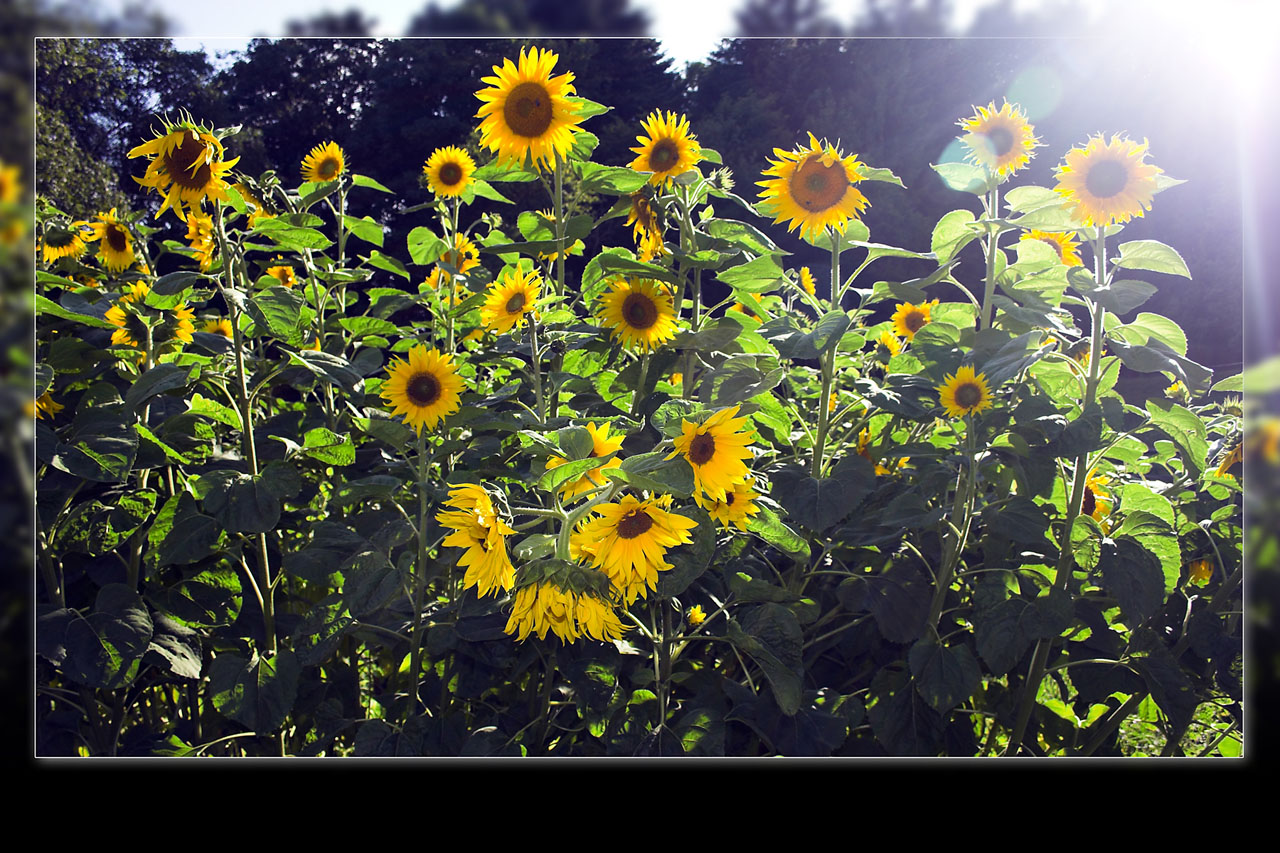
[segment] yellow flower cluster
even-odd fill
[[[526,586],[516,592],[512,611],[504,630],[509,634],[515,634],[518,640],[524,640],[532,633],[544,640],[549,630],[566,643],[571,643],[584,636],[601,641],[611,641],[621,638],[626,629],[609,603],[589,593],[577,593],[563,588],[552,580]]]

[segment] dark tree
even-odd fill
[[[843,34],[841,26],[828,15],[823,0],[750,0],[735,15],[738,35],[750,37],[791,36],[838,36]]]
[[[445,10],[433,3],[411,21],[407,35],[416,36],[443,35],[610,36],[643,36],[649,33],[649,19],[645,12],[632,6],[631,0],[466,0]]]
[[[312,18],[300,21],[290,21],[286,26],[286,35],[293,37],[329,37],[334,38],[371,36],[377,23],[376,19],[366,18],[361,10],[354,7],[342,13],[326,12]]]

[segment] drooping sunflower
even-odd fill
[[[882,332],[877,341],[877,356],[882,355],[881,350],[883,350],[883,355],[890,357],[900,354],[902,350],[902,343],[900,339],[891,332],[886,330]]]
[[[476,163],[466,151],[456,146],[450,146],[436,149],[425,162],[423,172],[426,177],[429,189],[436,195],[452,198],[460,196],[471,183],[471,177],[476,169]]]
[[[1065,155],[1065,163],[1057,168],[1057,184],[1054,189],[1074,206],[1074,217],[1085,225],[1102,227],[1127,222],[1134,217],[1142,217],[1151,207],[1152,198],[1157,189],[1155,177],[1163,172],[1160,168],[1144,162],[1148,145],[1146,140],[1140,145],[1120,135],[1113,135],[1105,144],[1101,134],[1090,138],[1084,147],[1072,149]]]
[[[479,250],[475,245],[466,235],[459,232],[455,234],[453,247],[442,254],[440,258],[441,262],[453,267],[460,274],[465,274],[479,265]]]
[[[265,219],[272,219],[276,216],[265,203],[247,184],[240,182],[233,186],[239,192],[249,208],[248,224],[250,228],[254,228],[260,222]]]
[[[524,324],[526,315],[532,314],[536,317],[535,305],[540,295],[541,277],[538,272],[529,268],[519,267],[506,274],[488,289],[485,302],[480,309],[481,321],[484,327],[498,334],[503,334]]]
[[[325,183],[333,181],[340,177],[345,169],[345,155],[342,149],[333,140],[322,144],[316,145],[303,160],[301,164],[301,174],[304,181],[315,183]]]
[[[47,416],[50,419],[59,412],[65,408],[65,406],[55,401],[52,397],[50,391],[45,391],[41,396],[35,399],[34,404],[34,415],[36,419],[43,419]]]
[[[665,288],[655,281],[644,279],[619,278],[612,281],[608,292],[601,296],[596,311],[599,321],[609,328],[612,338],[623,346],[644,351],[650,351],[675,338],[676,322],[673,297]]]
[[[448,290],[441,291],[441,286],[447,287],[453,279],[451,275],[436,265],[424,282],[424,286],[438,292],[444,301],[448,303]],[[471,293],[461,281],[453,281],[453,297],[456,303],[466,298]]]
[[[687,117],[667,111],[664,118],[662,110],[654,110],[641,124],[647,136],[636,136],[641,146],[630,148],[637,156],[629,165],[630,169],[642,172],[653,172],[648,183],[661,187],[670,182],[672,178],[693,168],[702,158],[700,146],[695,137],[690,134]]]
[[[225,202],[229,201],[225,178],[240,157],[225,161],[225,151],[221,141],[207,128],[188,121],[173,125],[166,121],[163,132],[127,153],[130,158],[145,156],[151,158],[143,179],[133,178],[137,183],[154,190],[165,198],[156,218],[171,207],[182,221],[186,220],[186,208],[199,209],[206,197]]]
[[[193,249],[201,271],[207,271],[212,264],[216,243],[213,231],[213,222],[211,217],[205,214],[193,211],[187,218],[188,230],[186,236],[189,246]]]
[[[1028,123],[1027,117],[1020,107],[1005,101],[998,111],[993,101],[985,107],[975,107],[975,115],[957,122],[967,132],[961,139],[968,149],[967,159],[984,166],[1001,176],[1009,175],[1029,165],[1037,142],[1032,125]]]
[[[898,303],[892,318],[895,333],[909,341],[913,340],[916,334],[927,324],[931,321],[931,312],[941,303],[937,298],[932,301],[917,305],[910,303]]]
[[[564,500],[571,500],[596,488],[606,486],[608,481],[604,474],[605,469],[621,467],[621,460],[615,456],[599,468],[592,469],[576,480],[564,484],[560,487]],[[592,422],[585,427],[592,437],[593,447],[588,458],[603,458],[620,451],[625,435],[609,436],[610,424],[604,423],[598,427]],[[549,470],[566,464],[567,460],[559,456],[550,456],[545,466]]]
[[[628,494],[619,502],[599,505],[593,508],[594,515],[569,537],[575,552],[608,575],[613,586],[625,603],[630,604],[638,597],[647,597],[647,591],[656,589],[658,571],[673,568],[665,559],[666,551],[672,547],[693,542],[689,531],[698,526],[694,520],[669,511],[670,496],[652,498],[642,501]]]
[[[936,388],[940,395],[940,401],[948,416],[952,418],[958,418],[978,413],[992,406],[992,396],[984,374],[975,372],[971,365],[963,365],[952,375],[947,375],[944,382]]]
[[[293,288],[297,283],[297,277],[292,266],[282,264],[266,268],[265,274],[274,278],[283,286],[287,288]]]
[[[1102,524],[1111,512],[1113,505],[1113,500],[1107,488],[1109,482],[1107,478],[1094,472],[1089,472],[1086,482],[1081,511],[1082,515],[1088,516]]]
[[[673,444],[675,449],[667,458],[671,458],[678,454],[683,455],[693,468],[696,491],[705,492],[707,496],[718,501],[725,501],[727,492],[750,475],[745,461],[752,458],[752,452],[748,447],[754,440],[754,435],[747,425],[748,417],[736,418],[740,404],[717,412],[700,424],[686,420],[682,420],[682,435],[675,438]]]
[[[630,195],[630,207],[625,225],[632,227],[634,239],[638,246],[646,242],[655,242],[660,249],[663,243],[661,233],[661,228],[656,211],[653,206],[651,201],[643,191],[638,191]]]
[[[762,173],[767,180],[756,182],[765,189],[760,193],[759,209],[763,214],[775,216],[774,223],[789,220],[788,231],[800,228],[803,236],[815,237],[829,226],[843,233],[850,218],[857,218],[869,205],[868,199],[853,185],[862,180],[862,165],[854,155],[845,156],[835,147],[809,133],[809,146],[790,151],[775,148],[774,153],[779,159],[770,161],[771,167]]]
[[[137,314],[138,308],[151,289],[145,282],[135,282],[106,312],[105,319],[117,327],[110,338],[113,345],[136,347],[143,350],[139,357],[145,357],[145,343],[147,339],[147,323]],[[194,312],[183,302],[170,311],[161,313],[166,314],[158,324],[151,329],[151,340],[154,347],[174,341],[191,344],[195,330],[194,321]]]
[[[393,408],[393,414],[404,416],[404,420],[420,434],[423,426],[434,429],[440,420],[458,410],[461,405],[460,394],[464,387],[463,379],[459,376],[451,354],[442,354],[436,349],[428,350],[425,345],[416,345],[409,350],[408,360],[394,359],[388,367],[388,376],[380,394]]]
[[[1066,354],[1075,361],[1083,368],[1087,370],[1091,362],[1091,339],[1086,337],[1077,341],[1067,348]],[[1100,356],[1106,356],[1106,349],[1102,346]]]
[[[532,633],[544,640],[549,630],[566,643],[571,643],[584,636],[604,642],[620,639],[626,630],[610,603],[588,592],[576,592],[562,587],[554,580],[545,580],[519,589],[515,594],[512,611],[503,632],[515,635],[522,641]]]
[[[217,334],[232,340],[234,334],[234,330],[229,319],[224,317],[207,320],[200,330],[206,333]]]
[[[56,226],[46,226],[41,245],[43,263],[48,264],[64,257],[77,258],[82,256],[88,248],[81,227],[87,223],[78,222],[72,224],[69,228]]]
[[[798,276],[801,287],[809,296],[816,298],[816,283],[813,275],[809,267],[805,266],[800,268]]]
[[[1223,455],[1215,471],[1215,475],[1219,477],[1236,477],[1230,472],[1237,467],[1243,467],[1244,443],[1240,435],[1236,435],[1231,441],[1229,448]]]
[[[581,121],[578,104],[569,99],[575,92],[572,71],[552,78],[551,73],[559,58],[553,51],[531,47],[527,52],[521,48],[518,63],[506,58],[501,66],[493,66],[494,76],[481,78],[491,86],[476,93],[476,97],[483,102],[475,116],[480,119],[481,144],[496,153],[499,164],[520,166],[530,157],[535,168],[555,171],[557,157],[566,157],[572,146]]]
[[[127,226],[117,218],[115,207],[107,213],[98,213],[96,222],[88,223],[90,233],[85,239],[90,242],[99,241],[99,249],[98,258],[110,272],[119,272],[130,266],[135,260],[132,237]]]
[[[1082,262],[1077,251],[1079,244],[1071,238],[1071,234],[1066,232],[1049,232],[1033,229],[1023,234],[1020,239],[1024,241],[1037,240],[1042,241],[1054,249],[1062,264],[1069,266],[1082,266]]]
[[[1199,586],[1203,586],[1209,582],[1212,577],[1214,564],[1212,559],[1206,558],[1202,558],[1193,561],[1187,566],[1188,574],[1188,581]]]
[[[727,529],[734,525],[745,532],[752,517],[760,513],[760,508],[754,501],[761,495],[753,489],[754,478],[749,477],[743,481],[735,483],[725,491],[724,500],[706,498],[699,492],[695,492],[694,497],[697,504],[706,510],[713,519],[721,523]]]
[[[435,520],[454,531],[443,540],[443,546],[466,548],[457,563],[466,569],[462,589],[477,587],[478,597],[510,590],[515,584],[515,571],[507,553],[505,537],[516,533],[496,512],[490,495],[481,485],[468,483],[452,488],[444,505],[454,509],[438,513]]]

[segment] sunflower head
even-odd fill
[[[875,352],[876,359],[881,362],[887,364],[890,358],[901,353],[902,349],[902,342],[893,332],[886,330],[879,337],[876,343]]]
[[[808,266],[800,268],[798,275],[798,280],[801,287],[810,297],[816,297],[816,283],[813,275]]]
[[[1227,451],[1223,454],[1214,474],[1219,477],[1235,477],[1243,466],[1244,444],[1241,435],[1237,434],[1229,440]]]
[[[97,221],[89,224],[90,233],[86,240],[99,242],[98,258],[110,272],[119,272],[130,266],[134,261],[133,239],[127,226],[117,218],[115,207],[110,212],[97,214]]]
[[[57,402],[53,399],[49,391],[45,391],[41,396],[35,399],[34,404],[34,415],[36,419],[43,419],[47,416],[50,419],[59,412],[65,408],[64,405]]]
[[[20,168],[16,165],[9,165],[0,160],[0,203],[7,204],[15,203],[20,199],[22,191],[20,180]]]
[[[201,331],[208,333],[220,335],[230,339],[234,337],[234,330],[229,319],[223,317],[207,320],[202,327]]]
[[[1078,253],[1079,244],[1071,238],[1071,234],[1063,232],[1048,232],[1034,229],[1024,233],[1019,239],[1023,241],[1039,240],[1053,248],[1061,263],[1067,266],[1082,266],[1082,262]]]
[[[314,146],[301,163],[301,174],[304,181],[315,183],[327,183],[338,179],[345,170],[345,155],[342,149],[333,140],[323,144]]]
[[[622,346],[643,351],[650,351],[675,338],[676,322],[673,297],[662,285],[655,281],[643,279],[617,278],[611,282],[610,290],[599,298],[596,311],[599,321],[610,329],[611,337]]]
[[[687,117],[668,111],[664,117],[661,110],[655,110],[641,123],[646,135],[636,137],[641,146],[630,149],[638,156],[628,165],[633,170],[653,173],[648,183],[661,187],[670,182],[672,178],[693,168],[702,158],[700,146],[690,133]]]
[[[575,93],[571,71],[552,78],[552,70],[558,61],[558,55],[549,50],[533,47],[521,50],[517,62],[505,58],[501,66],[493,66],[494,76],[481,78],[490,86],[475,93],[482,104],[475,117],[480,118],[481,144],[495,153],[500,164],[522,165],[529,159],[535,168],[555,171],[557,160],[567,156],[581,121],[578,104],[570,98]]]
[[[748,417],[736,418],[740,405],[721,410],[701,423],[682,420],[682,434],[673,440],[674,449],[668,458],[683,455],[694,471],[695,490],[714,500],[727,503],[726,494],[750,476],[746,461],[752,458],[752,452],[748,446],[754,441],[754,434],[747,425]]]
[[[898,303],[892,319],[895,334],[909,341],[913,340],[916,334],[927,324],[931,321],[931,311],[939,305],[939,299],[917,305],[909,303]]]
[[[292,266],[282,264],[266,268],[266,275],[276,279],[283,286],[287,288],[293,288],[297,283],[297,277]]]
[[[454,531],[443,540],[443,546],[465,548],[457,563],[466,569],[462,589],[477,587],[477,596],[485,596],[491,592],[495,595],[511,589],[515,582],[515,570],[507,554],[506,537],[515,533],[495,509],[492,498],[481,485],[467,483],[450,489],[450,497],[443,503],[452,510],[439,512],[435,518],[444,526]]]
[[[544,640],[548,632],[553,633],[564,643],[572,643],[583,637],[605,642],[621,639],[627,628],[623,626],[612,604],[594,589],[594,584],[579,585],[572,582],[584,571],[576,568],[559,575],[540,579],[517,590],[514,597],[511,615],[504,629],[505,633],[516,635],[518,640],[523,640],[533,633]],[[592,574],[600,575],[592,570],[587,570]]]
[[[560,487],[564,500],[572,500],[597,488],[607,485],[608,481],[604,473],[605,469],[621,467],[621,459],[616,457],[608,460],[602,467],[592,469],[576,480],[564,484]],[[604,458],[619,451],[625,438],[622,434],[610,436],[610,424],[602,423],[599,427],[592,421],[585,426],[592,439],[593,447],[587,458]],[[551,456],[546,463],[546,468],[550,470],[565,464],[568,460],[559,456]]]
[[[453,268],[459,274],[465,274],[479,265],[479,250],[465,234],[459,232],[455,234],[453,247],[443,253],[439,259],[441,263]]]
[[[760,209],[762,213],[774,216],[775,223],[787,220],[789,232],[800,228],[803,236],[814,238],[829,226],[842,234],[850,218],[857,218],[870,203],[854,185],[863,179],[861,171],[863,166],[854,155],[845,156],[835,147],[819,140],[810,132],[809,146],[790,151],[775,148],[774,153],[779,159],[769,161],[771,166],[762,173],[766,180],[757,182],[762,187]]]
[[[975,107],[975,114],[967,119],[962,119],[957,123],[967,132],[960,138],[968,150],[967,158],[1003,177],[1029,165],[1037,141],[1025,114],[1020,107],[1006,101],[997,111],[993,101],[985,107]]]
[[[128,290],[106,312],[105,319],[117,328],[110,339],[113,345],[134,347],[143,351],[139,355],[140,360],[146,356],[146,344],[149,334],[154,350],[166,344],[192,342],[195,329],[194,322],[194,312],[183,302],[170,311],[160,311],[159,322],[150,322],[141,315],[140,309],[150,289],[149,285],[139,281],[129,286]]]
[[[1090,138],[1083,148],[1074,148],[1066,154],[1064,164],[1058,167],[1055,191],[1064,196],[1072,207],[1074,218],[1085,225],[1102,227],[1127,222],[1134,217],[1141,217],[1150,209],[1153,195],[1158,190],[1156,176],[1162,173],[1161,169],[1145,162],[1148,143],[1139,144],[1119,135],[1114,135],[1105,143],[1101,134]]]
[[[1187,567],[1188,575],[1188,581],[1198,586],[1204,586],[1211,580],[1213,572],[1213,560],[1208,558],[1201,558],[1191,562]]]
[[[946,376],[943,384],[937,387],[941,403],[949,417],[958,418],[977,413],[991,407],[992,396],[984,374],[975,372],[972,366],[964,365],[959,368],[955,374]]]
[[[656,589],[658,571],[673,568],[665,559],[667,549],[692,542],[690,531],[698,525],[693,519],[669,511],[670,498],[666,496],[641,500],[628,494],[618,502],[599,505],[593,508],[594,517],[588,519],[571,536],[571,554],[603,571],[619,597],[628,604]]]
[[[451,198],[460,196],[471,183],[471,177],[476,168],[475,162],[465,150],[455,146],[449,146],[444,148],[436,149],[426,161],[423,170],[429,188],[435,195]]]
[[[393,414],[399,415],[420,434],[424,425],[432,430],[445,417],[457,411],[461,405],[461,394],[464,384],[453,362],[453,356],[434,349],[428,350],[425,345],[416,345],[410,349],[407,360],[395,359],[388,367],[388,376],[380,394],[393,408]]]
[[[211,128],[199,125],[188,119],[174,124],[162,118],[163,131],[151,140],[132,149],[127,155],[131,158],[145,156],[150,159],[144,178],[133,178],[137,183],[154,190],[164,197],[157,218],[169,207],[185,222],[187,208],[198,209],[206,197],[228,203],[226,176],[240,158],[225,160],[225,151],[221,141]]]
[[[480,309],[481,322],[485,327],[500,335],[524,324],[526,316],[532,314],[536,317],[535,306],[540,294],[541,276],[531,268],[519,267],[505,275],[488,289],[485,302]]]
[[[77,258],[83,255],[87,249],[87,245],[84,234],[80,228],[87,223],[74,223],[69,228],[52,225],[45,226],[41,246],[43,263],[48,264],[65,257],[72,258]]]
[[[695,492],[694,497],[697,504],[705,509],[713,519],[723,525],[725,529],[735,526],[745,532],[752,517],[761,511],[754,501],[761,495],[753,489],[754,478],[748,477],[743,481],[734,483],[731,488],[726,489],[724,499],[718,500],[704,497],[701,492]]]
[[[1108,489],[1109,481],[1106,477],[1091,471],[1087,477],[1081,510],[1082,515],[1091,517],[1102,524],[1113,508],[1113,500]]]
[[[706,615],[701,605],[694,605],[688,609],[685,616],[690,627],[699,627],[706,619]]]

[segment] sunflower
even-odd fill
[[[319,352],[323,350],[322,343],[322,336],[317,334],[313,342],[307,347],[311,351]]]
[[[1065,155],[1065,164],[1058,167],[1056,191],[1074,205],[1074,217],[1085,225],[1107,226],[1143,216],[1145,210],[1150,210],[1152,198],[1157,189],[1156,177],[1163,170],[1144,162],[1148,143],[1145,139],[1141,145],[1116,134],[1105,144],[1100,134],[1089,139],[1084,148],[1073,149]]]
[[[869,429],[861,429],[859,435],[856,453],[874,464],[876,476],[885,476],[890,474],[894,471],[881,461],[877,461],[872,457],[871,448],[871,437]],[[909,461],[907,457],[899,457],[893,467],[899,469],[905,467]]]
[[[50,420],[51,418],[66,407],[63,404],[57,403],[52,397],[50,392],[46,391],[34,401],[34,415],[36,419],[44,419],[46,414]]]
[[[691,169],[702,159],[700,145],[690,133],[688,119],[682,114],[677,121],[676,113],[668,111],[664,119],[661,110],[654,110],[641,124],[647,136],[636,136],[640,146],[630,149],[638,155],[629,165],[629,169],[642,172],[653,172],[648,183],[661,187],[670,182],[672,178]]]
[[[98,258],[110,272],[119,272],[130,266],[135,260],[132,237],[127,227],[116,217],[116,208],[112,208],[109,213],[99,213],[97,217],[98,221],[88,224],[90,233],[85,239],[90,242],[100,241]]]
[[[725,490],[724,500],[705,498],[699,493],[694,493],[695,502],[707,511],[713,519],[719,522],[727,529],[734,525],[745,532],[751,517],[761,512],[754,500],[761,495],[753,489],[754,479],[749,477],[744,480],[733,484],[731,488]]]
[[[600,467],[592,469],[576,480],[563,484],[560,488],[565,500],[571,500],[596,488],[605,486],[608,481],[604,474],[605,469],[621,467],[621,460],[615,457]],[[611,438],[609,434],[610,426],[606,422],[598,427],[593,421],[585,427],[591,435],[593,446],[588,458],[603,458],[620,450],[625,436],[621,434]],[[567,460],[559,456],[551,456],[546,463],[546,468],[550,470],[565,464]]]
[[[1086,480],[1085,490],[1081,510],[1082,515],[1091,517],[1101,524],[1105,523],[1105,519],[1111,512],[1113,505],[1113,501],[1107,487],[1109,481],[1104,477],[1091,471]]]
[[[1238,434],[1232,439],[1229,449],[1222,457],[1214,474],[1219,477],[1235,477],[1230,471],[1238,466],[1243,467],[1243,460],[1244,444]]]
[[[88,246],[80,227],[87,223],[73,223],[70,228],[66,228],[55,226],[46,227],[43,236],[41,248],[43,263],[48,264],[64,257],[78,258],[84,254]]]
[[[265,274],[276,279],[283,286],[287,288],[293,288],[297,282],[297,278],[292,266],[288,265],[278,265],[267,268]]]
[[[524,587],[516,592],[510,617],[504,629],[504,633],[517,635],[517,639],[522,641],[535,632],[539,639],[545,639],[549,630],[565,643],[571,643],[584,636],[604,642],[620,639],[626,630],[611,605],[607,602],[587,592],[578,593],[565,589],[553,580],[547,580]]]
[[[22,188],[19,180],[20,174],[20,168],[16,165],[8,165],[0,160],[0,203],[8,204],[15,203],[20,199]]]
[[[229,319],[225,318],[218,318],[206,321],[201,330],[206,333],[217,334],[232,340],[234,334],[234,330]]]
[[[565,250],[565,257],[582,254],[584,247],[583,242],[579,239],[575,239],[572,245],[568,246]],[[545,209],[536,211],[536,215],[545,219],[552,228],[553,232],[557,220],[552,211]],[[539,251],[538,254],[539,259],[554,263],[560,255],[559,251],[545,252]]]
[[[619,278],[612,281],[610,291],[602,296],[597,307],[597,318],[610,329],[612,338],[623,346],[648,351],[674,338],[676,329],[675,310],[671,294],[657,282],[644,279]]]
[[[446,251],[440,257],[441,262],[453,267],[458,274],[465,274],[470,270],[479,266],[479,250],[467,236],[461,233],[455,233],[453,248]]]
[[[213,232],[213,222],[210,216],[192,211],[187,218],[188,230],[186,236],[189,246],[193,249],[201,271],[207,271],[212,264],[216,245]]]
[[[276,216],[261,199],[244,182],[238,183],[233,186],[240,194],[250,209],[248,220],[248,224],[250,228],[256,227],[258,223],[265,219],[272,219]]]
[[[448,285],[453,277],[439,267],[435,266],[424,282],[424,286],[439,292],[442,285]],[[470,291],[460,281],[454,283],[453,289],[455,301],[460,301],[470,295]],[[448,300],[446,294],[442,293],[440,298]]]
[[[507,553],[505,537],[516,533],[498,514],[488,493],[482,486],[475,484],[462,484],[451,489],[445,505],[455,509],[438,513],[435,519],[454,532],[445,537],[442,544],[447,547],[460,547],[466,549],[457,564],[466,569],[462,589],[476,586],[478,596],[510,590],[515,583],[515,571]]]
[[[135,347],[144,350],[140,357],[145,357],[145,343],[148,335],[147,324],[137,313],[137,309],[150,291],[149,285],[144,282],[136,282],[105,312],[105,319],[117,327],[111,338],[112,345]],[[174,341],[185,343],[192,342],[195,329],[194,322],[194,313],[184,302],[179,304],[150,331],[152,343],[156,346]]]
[[[829,226],[842,233],[850,218],[856,218],[870,203],[853,185],[863,179],[860,170],[863,166],[854,155],[843,156],[835,146],[820,141],[809,132],[809,147],[788,151],[775,148],[773,153],[780,158],[762,173],[768,179],[756,183],[765,188],[760,194],[761,201],[759,208],[762,213],[775,216],[774,223],[789,220],[788,231],[795,231],[799,227],[803,236],[815,237]]]
[[[304,181],[315,183],[327,183],[335,180],[342,175],[345,169],[345,155],[342,149],[333,140],[321,145],[315,146],[304,159],[301,164],[301,174]]]
[[[992,396],[984,374],[975,372],[972,366],[964,365],[959,368],[955,374],[946,376],[944,383],[936,388],[940,395],[940,401],[949,417],[956,418],[978,413],[991,407]]]
[[[656,590],[658,570],[670,570],[673,566],[665,561],[667,548],[692,542],[690,531],[698,525],[694,520],[669,511],[670,496],[652,498],[642,501],[628,494],[619,502],[599,505],[593,508],[595,515],[570,536],[574,552],[608,575],[613,586],[626,604],[630,604],[638,597],[647,597],[647,590]]]
[[[838,401],[838,392],[834,391],[830,393],[828,400],[828,414],[834,413],[837,407]]]
[[[465,150],[455,146],[436,149],[425,162],[423,172],[426,177],[429,188],[436,196],[459,197],[471,183],[471,177],[476,169],[476,163]]]
[[[634,239],[638,247],[648,242],[656,242],[657,247],[661,249],[663,245],[661,233],[662,229],[652,202],[641,190],[630,195],[630,206],[625,226],[632,226]]]
[[[700,605],[695,605],[690,607],[686,614],[687,621],[690,627],[698,627],[705,621],[706,615],[703,609]]]
[[[1165,389],[1165,396],[1182,403],[1186,403],[1190,401],[1190,394],[1184,384],[1180,380],[1173,383]]]
[[[1202,558],[1191,562],[1187,567],[1189,582],[1199,586],[1203,586],[1208,583],[1212,576],[1213,572],[1213,561],[1208,558]]]
[[[1038,240],[1044,242],[1054,249],[1062,264],[1070,267],[1083,265],[1077,251],[1079,245],[1068,233],[1060,232],[1049,232],[1033,229],[1021,236],[1020,241]]]
[[[808,266],[800,268],[798,276],[801,287],[810,297],[816,297],[816,285],[814,277]]]
[[[393,414],[403,415],[405,423],[416,428],[419,435],[424,424],[433,430],[439,421],[460,408],[460,393],[464,387],[464,381],[458,376],[452,355],[442,354],[436,349],[428,350],[425,345],[416,345],[409,351],[408,360],[396,359],[388,366],[388,375],[380,395],[393,407]]]
[[[1087,370],[1091,361],[1091,339],[1087,338],[1082,338],[1073,344],[1067,349],[1066,354]],[[1103,347],[1100,354],[1106,356],[1106,349]]]
[[[171,125],[166,122],[164,131],[155,138],[132,149],[127,157],[147,156],[151,159],[143,179],[133,178],[140,185],[153,189],[165,198],[155,218],[171,207],[182,221],[186,219],[186,206],[195,209],[201,207],[205,198],[228,202],[226,176],[240,158],[224,161],[225,151],[220,140],[207,128],[187,122]]]
[[[720,410],[700,424],[682,420],[682,435],[673,440],[675,449],[667,458],[671,458],[678,454],[683,455],[693,468],[695,489],[718,501],[726,501],[726,492],[750,475],[745,461],[753,457],[748,445],[754,441],[754,435],[747,427],[748,417],[736,418],[740,405],[730,408]]]
[[[1021,108],[1006,101],[998,111],[993,101],[987,107],[975,107],[975,115],[967,119],[962,119],[957,123],[967,132],[960,140],[969,148],[968,159],[992,170],[998,175],[1009,175],[1027,166],[1034,155],[1032,150],[1037,144],[1033,129]]]
[[[476,93],[476,97],[483,102],[475,117],[482,119],[479,127],[482,145],[496,152],[499,164],[521,166],[529,157],[536,169],[556,170],[556,159],[567,156],[581,121],[578,105],[569,98],[576,93],[572,83],[574,75],[569,72],[553,78],[550,73],[559,59],[553,51],[531,47],[527,53],[522,48],[517,64],[506,58],[501,66],[493,66],[494,76],[481,78],[491,86]]]
[[[877,357],[882,355],[881,349],[886,360],[890,357],[900,354],[902,350],[902,343],[900,339],[891,332],[886,330],[882,332],[877,341],[876,348]]]
[[[481,322],[485,328],[501,334],[523,325],[526,315],[531,314],[536,318],[535,304],[539,297],[541,282],[541,276],[533,269],[519,268],[506,274],[488,290],[485,303],[480,308]]]
[[[939,305],[939,299],[917,305],[909,303],[898,303],[892,318],[895,333],[909,341],[913,340],[916,334],[927,324],[931,321],[931,311]]]

